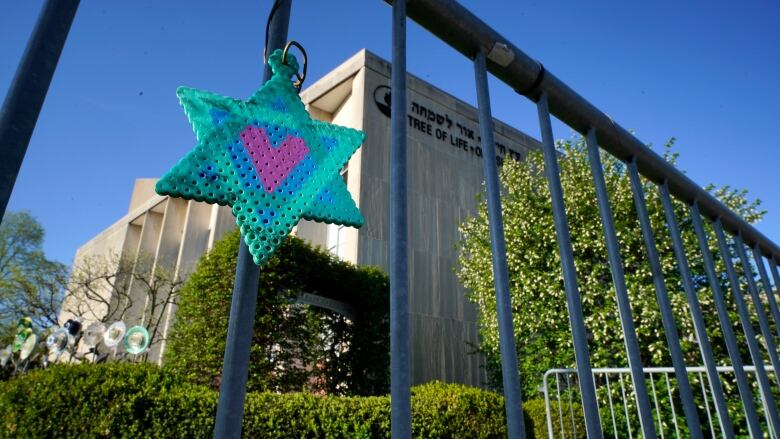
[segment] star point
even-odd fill
[[[195,132],[198,144],[157,182],[156,190],[159,194],[230,206],[256,264],[263,264],[301,219],[359,227],[363,224],[363,219],[339,172],[364,141],[364,132],[311,119],[290,80],[297,68],[297,62],[291,54],[286,65],[281,62],[281,51],[277,50],[268,59],[273,71],[272,78],[247,100],[243,101],[192,88],[179,87],[177,95]]]

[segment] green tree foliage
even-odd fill
[[[358,267],[339,260],[323,250],[313,248],[298,238],[289,237],[270,260],[262,267],[253,335],[248,386],[249,391],[295,391],[304,388],[336,394],[377,394],[385,392],[389,384],[389,283],[386,275],[375,268]],[[196,269],[181,289],[178,310],[164,361],[167,366],[201,384],[218,384],[222,366],[239,240],[239,232],[233,232],[215,245],[211,252],[204,256]],[[295,303],[301,293],[315,294],[351,304],[356,313],[352,320],[331,311]]]
[[[0,383],[0,438],[57,437],[192,438],[212,438],[218,393],[208,387],[190,384],[176,374],[149,364],[78,365],[58,365],[45,370],[40,370]],[[282,438],[390,438],[390,401],[388,396],[351,397],[300,393],[284,394],[251,392],[247,394],[242,428],[244,437]],[[466,386],[434,382],[412,388],[412,435],[416,438],[506,438],[503,398],[500,394]],[[536,399],[525,404],[527,438],[547,438],[544,402]],[[556,436],[562,423],[566,437],[583,437],[584,427],[580,418],[575,425],[558,420],[558,405],[553,405],[553,422]],[[576,404],[570,409],[567,404],[561,411],[580,413],[582,409]],[[579,435],[572,435],[574,427]]]
[[[544,373],[549,368],[574,367],[573,348],[547,180],[541,153],[535,151],[520,165],[507,160],[501,171],[502,200],[514,325],[524,397],[531,398],[536,395]],[[611,274],[586,147],[581,137],[558,142],[561,177],[593,367],[626,367],[627,363]],[[667,345],[641,231],[635,211],[628,175],[623,163],[602,153],[605,175],[643,362],[644,366],[671,366]],[[500,357],[488,226],[485,203],[480,203],[478,214],[463,224],[458,276],[470,292],[470,298],[480,308],[481,350],[487,355],[490,383],[500,387]],[[648,210],[686,361],[690,365],[702,364],[692,324],[657,187],[649,182],[643,182]],[[692,229],[688,207],[676,202],[675,209],[716,359],[729,363],[695,234]],[[748,201],[745,192],[725,188],[713,190],[714,194],[749,222],[757,222],[763,214],[757,201]],[[711,237],[710,248],[715,253],[720,274],[723,269],[716,242]],[[669,152],[673,139],[667,147],[666,158],[674,164],[677,155]],[[732,323],[739,322],[732,311]]]
[[[28,316],[32,318],[37,331],[56,324],[67,278],[68,271],[65,265],[47,258],[43,252],[44,230],[38,221],[27,211],[20,212],[7,212],[0,226],[0,324],[3,335],[14,328],[19,318]]]

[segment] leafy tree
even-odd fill
[[[38,221],[27,211],[20,212],[7,212],[0,226],[0,329],[4,335],[13,332],[17,321],[21,317],[31,317],[37,330],[56,324],[68,271],[65,265],[47,258],[43,252],[44,230]]]
[[[502,201],[514,326],[524,398],[534,398],[544,373],[549,368],[574,367],[573,348],[548,186],[541,152],[533,152],[524,163],[505,162],[501,171]],[[626,367],[627,363],[613,285],[586,147],[581,137],[558,142],[561,179],[593,367]],[[628,175],[623,164],[607,154],[602,154],[603,165],[643,362],[645,366],[671,366],[641,231],[634,207]],[[489,233],[485,203],[481,203],[477,215],[461,225],[462,243],[457,274],[469,292],[469,297],[480,309],[481,349],[486,355],[491,385],[500,387],[500,359]],[[686,361],[690,365],[701,364],[699,351],[657,188],[654,184],[644,182],[647,206]],[[687,206],[675,201],[675,210],[716,358],[729,363],[695,234],[692,229]],[[757,222],[763,215],[758,201],[748,201],[745,191],[709,188],[714,194],[749,222]],[[709,239],[720,273],[723,269],[716,242]],[[672,140],[667,146],[665,158],[673,163],[678,156],[671,152]],[[732,323],[739,323],[732,311]],[[724,276],[721,281],[726,288],[727,282]]]
[[[358,267],[340,260],[321,249],[313,248],[298,238],[290,236],[262,268],[254,324],[248,385],[249,391],[298,391],[304,388],[336,394],[381,394],[388,389],[389,343],[389,283],[386,275],[375,268]],[[213,249],[201,259],[196,269],[183,286],[169,346],[165,354],[164,365],[187,376],[196,383],[217,386],[220,380],[240,235],[235,231],[216,243]],[[335,312],[296,303],[301,293],[309,293],[351,304],[355,309],[351,320]]]

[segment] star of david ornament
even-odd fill
[[[222,205],[230,205],[242,235],[257,265],[263,265],[301,219],[359,227],[364,221],[339,172],[362,143],[364,132],[311,119],[290,79],[298,70],[297,60],[288,53],[283,63],[281,50],[276,50],[268,60],[273,73],[272,78],[246,101],[239,100],[196,89],[179,87],[177,95],[196,134],[198,144],[157,182],[155,189],[158,194]]]

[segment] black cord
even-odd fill
[[[267,63],[267,58],[268,54],[267,53],[270,25],[273,18],[282,0],[275,0],[271,10],[268,17],[265,30],[265,38],[263,56],[264,54],[264,63]]]

